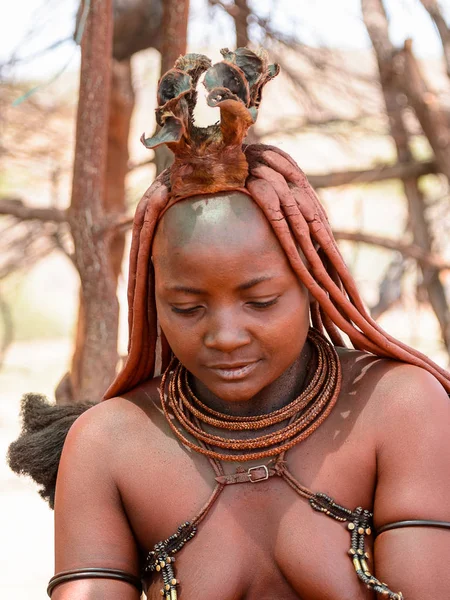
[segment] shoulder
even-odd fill
[[[442,415],[450,410],[450,404],[447,392],[434,376],[427,371],[419,367],[398,361],[383,359],[364,352],[343,349],[339,351],[343,374],[343,390],[352,395],[361,394],[367,397],[367,410],[371,417],[388,429],[389,425],[405,418],[421,421],[425,416],[429,419],[435,419],[436,411]]]
[[[159,377],[143,384],[120,397],[116,397],[97,403],[79,416],[69,430],[63,450],[63,456],[69,454],[79,460],[85,455],[89,456],[91,461],[102,461],[113,458],[114,454],[123,452],[133,439],[137,440],[143,434],[151,441],[154,429],[158,427],[160,408],[158,387],[159,383]]]
[[[373,447],[376,459],[376,484],[374,508],[374,520],[377,527],[390,522],[411,519],[425,519],[450,520],[450,505],[443,506],[442,499],[450,496],[450,402],[446,391],[433,375],[421,368],[409,364],[378,358],[372,355],[357,351],[339,350],[343,374],[343,400],[351,404],[356,402],[362,405],[363,439]]]
[[[374,511],[375,523],[377,527],[390,522],[408,519],[423,519],[450,520],[450,507],[442,505],[442,499],[450,495],[450,402],[446,391],[433,375],[421,368],[409,364],[377,358],[359,353],[354,355],[350,353],[343,358],[344,379],[347,385],[353,384],[355,393],[367,394],[367,402],[365,406],[367,431],[374,443],[376,453],[377,477]]]
[[[404,436],[408,438],[421,431],[423,435],[434,430],[435,434],[440,430],[449,429],[450,404],[447,392],[434,376],[422,368],[398,362],[384,360],[378,367],[375,380],[374,402],[371,407],[373,418],[379,423],[380,443],[386,443],[396,431],[397,440]]]
[[[121,397],[117,397],[98,403],[81,414],[72,425],[65,440],[57,475],[55,507],[67,507],[82,492],[85,497],[88,488],[90,497],[96,499],[117,497],[117,492],[123,473],[140,455],[141,449],[145,447],[150,448],[147,457],[151,455],[151,449],[160,440],[157,435],[158,425],[152,417],[157,403],[157,382],[151,381]]]

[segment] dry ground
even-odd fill
[[[0,463],[0,527],[2,540],[0,546],[0,583],[1,597],[10,600],[46,600],[46,583],[53,574],[53,513],[37,492],[37,486],[26,478],[20,478],[11,472],[3,459]],[[5,366],[0,373],[0,456],[5,457],[8,444],[17,437],[19,426],[18,416],[20,399],[23,393],[33,391],[44,393],[52,397],[52,391],[65,367],[70,350],[70,342],[65,340],[51,341],[48,340],[15,344],[8,354]]]

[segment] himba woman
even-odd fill
[[[129,279],[129,352],[127,362],[101,402],[78,417],[68,433],[59,467],[55,505],[56,529],[56,571],[48,590],[54,600],[138,600],[142,584],[148,598],[168,600],[363,600],[378,598],[414,600],[444,600],[450,597],[450,375],[425,356],[389,336],[370,318],[338,250],[323,209],[301,170],[287,154],[271,146],[241,144],[255,118],[263,85],[277,74],[277,65],[268,65],[266,56],[241,49],[222,52],[225,60],[213,66],[201,55],[182,56],[158,84],[158,135],[143,141],[148,148],[164,143],[175,153],[175,164],[155,181],[141,200],[134,220]],[[193,126],[197,82],[203,72],[209,106],[220,107],[221,123],[204,129]]]

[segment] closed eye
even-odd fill
[[[268,301],[260,302],[254,301],[247,303],[250,305],[254,308],[259,309],[263,309],[272,306],[277,303],[279,297],[277,297],[273,299]]]
[[[177,307],[172,305],[171,308],[172,311],[177,314],[190,315],[195,314],[198,310],[202,308],[202,306],[196,306],[184,309]]]

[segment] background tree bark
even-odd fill
[[[161,56],[161,76],[172,68],[179,56],[187,53],[187,37],[189,6],[189,0],[165,0],[163,4],[162,29]],[[155,149],[155,156],[156,174],[160,173],[171,165],[173,160],[173,153],[164,145]]]
[[[120,61],[112,60],[112,76],[109,108],[107,150],[106,183],[105,196],[103,206],[105,219],[110,215],[118,218],[125,213],[126,207],[125,181],[128,170],[128,141],[131,118],[134,106],[134,93],[130,60]],[[74,402],[81,394],[80,386],[85,368],[86,353],[85,346],[86,316],[82,290],[80,290],[79,304],[75,340],[75,347],[72,360],[70,373],[65,375],[57,388],[56,395],[57,401],[63,403]],[[115,229],[107,236],[107,255],[112,272],[112,284],[116,293],[118,279],[121,273],[125,242],[125,232]],[[114,326],[116,332],[118,328],[118,311],[111,315],[110,326]],[[117,360],[116,355],[114,365],[114,370]],[[114,344],[113,337],[109,343]],[[117,347],[117,337],[115,343]]]
[[[413,53],[411,40],[407,40],[403,50],[399,51],[394,58],[394,67],[402,87],[408,98],[409,104],[413,109],[422,129],[432,148],[440,171],[445,175],[450,183],[450,114],[442,108],[436,95],[430,91],[421,71],[420,67]]]
[[[172,68],[179,56],[187,53],[187,35],[189,8],[189,0],[164,0],[163,4],[162,33],[163,37],[161,47],[161,75]]]
[[[71,376],[72,400],[76,402],[94,401],[99,400],[114,375],[117,361],[117,341],[118,305],[113,267],[110,258],[110,236],[98,233],[105,214],[108,130],[111,82],[112,34],[112,0],[97,0],[91,3],[82,42],[82,52],[79,99],[77,115],[76,141],[71,204],[67,214],[74,242],[74,260],[80,276],[82,313],[78,330],[78,346],[76,354],[76,367]]]

